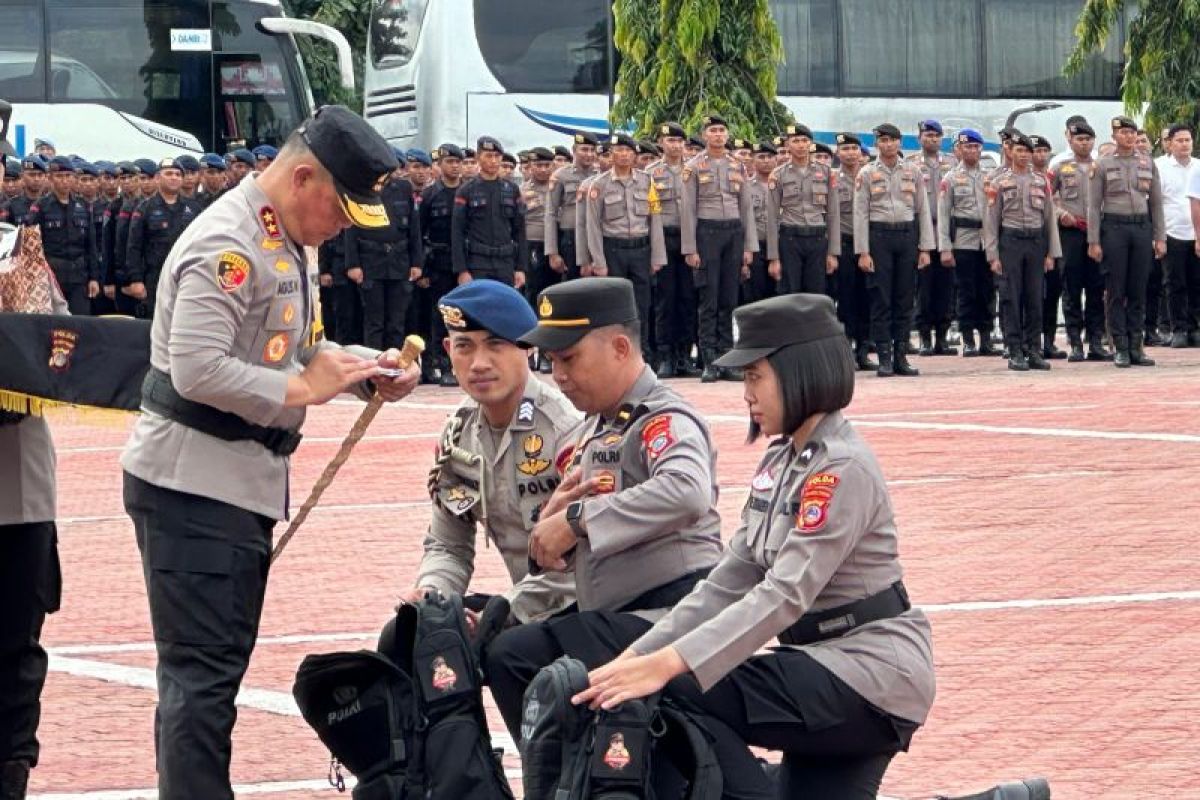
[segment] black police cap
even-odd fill
[[[1022,135],[1018,128],[1011,127],[1006,127],[1000,130],[998,134],[1001,142],[1011,141],[1018,136]]]
[[[696,137],[690,137],[687,142],[687,145],[695,148],[704,149],[706,145],[700,138]]]
[[[649,140],[644,139],[638,140],[639,152],[641,153],[655,155],[661,155],[661,150],[655,143]]]
[[[701,130],[703,131],[712,126],[721,126],[728,127],[728,124],[724,117],[716,114],[709,114],[701,118]]]
[[[1085,121],[1077,121],[1068,124],[1068,130],[1072,136],[1081,135],[1085,135],[1095,137],[1095,131],[1090,124]]]
[[[439,159],[452,158],[461,160],[464,156],[462,148],[452,143],[446,143],[441,145],[437,149],[437,154]]]
[[[536,162],[553,162],[554,154],[549,148],[539,146],[527,151],[531,161]]]
[[[501,157],[503,163],[506,163],[516,167],[517,164],[517,159],[515,155],[508,152],[504,152]]]
[[[812,152],[821,153],[832,156],[833,152],[832,148],[827,144],[819,142],[814,142],[812,145]]]
[[[633,284],[625,278],[594,277],[581,280],[569,281],[549,287],[540,293],[535,308],[538,319],[538,325],[520,337],[520,342],[549,351],[560,351],[570,348],[591,331],[607,326],[637,322],[638,316]]]
[[[553,149],[553,155],[567,158],[568,159],[572,159],[573,157],[570,149],[562,145],[556,145]]]
[[[762,140],[753,144],[752,151],[755,153],[768,153],[774,155],[778,153],[777,149],[773,143],[767,140]]]
[[[495,152],[503,154],[505,152],[503,146],[498,139],[487,135],[478,137],[476,148],[478,152]]]
[[[1030,134],[1028,137],[1031,143],[1032,147],[1031,149],[1043,148],[1052,150],[1053,146],[1047,138],[1036,134]]]
[[[836,145],[853,145],[861,147],[861,141],[859,137],[852,133],[843,132],[836,135]]]
[[[636,152],[640,152],[640,146],[636,139],[628,134],[624,133],[615,133],[609,139],[608,144],[611,146],[622,146],[630,148]]]
[[[298,132],[316,158],[332,177],[343,209],[354,225],[364,228],[379,228],[389,225],[387,211],[379,196],[391,173],[399,167],[396,155],[383,137],[360,116],[344,106],[331,105],[318,108],[299,128]]]
[[[1029,136],[1019,131],[1016,131],[1011,134],[1009,139],[1010,143],[1013,147],[1020,146],[1024,147],[1032,151],[1034,146],[1033,142]]]
[[[827,295],[798,293],[785,295],[745,305],[734,312],[738,336],[733,348],[712,363],[718,367],[744,367],[787,346],[832,338],[844,337],[843,328],[837,318],[832,300]]]
[[[803,136],[812,139],[812,131],[808,126],[798,123],[792,123],[785,126],[785,136]]]
[[[1114,131],[1121,129],[1130,129],[1136,131],[1138,130],[1137,123],[1132,119],[1126,116],[1116,116],[1111,121],[1111,126]]]
[[[475,149],[468,146],[462,147],[463,158],[470,158],[472,159],[476,158],[477,154]]]
[[[898,139],[902,139],[902,133],[898,127],[890,123],[885,123],[875,127],[872,132],[878,137],[888,137]]]
[[[687,138],[686,132],[682,126],[675,122],[666,122],[659,125],[656,130],[656,136],[660,137],[669,136]]]
[[[573,137],[573,144],[579,145],[583,144],[595,146],[599,145],[600,141],[596,135],[587,131],[577,131]]]

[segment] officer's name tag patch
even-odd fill
[[[840,480],[838,476],[828,473],[818,473],[808,478],[802,489],[797,516],[797,526],[802,533],[814,532],[823,528],[827,520],[828,508]]]
[[[643,443],[649,456],[652,460],[657,458],[676,442],[671,431],[671,415],[664,414],[654,418],[648,422],[642,432]]]
[[[247,258],[234,252],[226,251],[219,254],[216,270],[216,275],[220,288],[227,293],[235,291],[245,283],[250,274],[251,268],[250,263]]]

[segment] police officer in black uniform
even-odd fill
[[[351,282],[346,276],[345,253],[345,232],[325,241],[318,249],[318,268],[322,316],[326,337],[343,345],[362,344],[363,338],[362,305],[358,284]]]
[[[361,273],[360,285],[363,302],[364,345],[380,349],[402,346],[406,316],[413,289],[413,282],[420,278],[423,257],[419,214],[412,184],[394,171],[380,190],[382,201],[387,210],[389,225],[377,228],[349,228],[345,234],[345,260],[348,275],[353,279],[355,269]]]
[[[479,167],[479,175],[465,183],[456,192],[452,228],[452,247],[453,267],[457,282],[462,284],[478,278],[496,279],[522,290],[525,280],[524,265],[528,263],[524,205],[518,187],[499,176],[503,149],[499,141],[489,136],[481,136],[477,143]]]
[[[199,161],[201,168],[199,177],[200,185],[195,197],[201,202],[205,209],[224,193],[226,184],[226,176],[228,167],[224,159],[213,153],[207,153]]]
[[[71,193],[69,188],[74,177],[74,169],[68,157],[56,156],[51,164],[52,190],[31,206],[25,218],[26,225],[41,227],[44,253],[67,300],[71,314],[90,315],[90,300],[100,294],[100,274],[97,258],[97,248],[90,207],[83,199]]]
[[[35,155],[26,156],[22,164],[22,173],[21,178],[23,193],[9,200],[9,222],[15,225],[23,224],[31,208],[36,202],[48,190],[46,176],[48,172],[48,163],[39,156]]]
[[[204,209],[198,200],[181,195],[183,172],[175,159],[165,159],[159,164],[158,175],[159,191],[139,204],[130,217],[128,242],[126,248],[125,275],[129,285],[129,294],[139,300],[134,314],[140,318],[153,319],[155,297],[161,268],[176,240]]]
[[[454,264],[451,252],[452,230],[456,194],[463,185],[463,149],[447,142],[438,147],[437,152],[441,176],[423,192],[420,206],[421,228],[426,244],[425,278],[429,280],[429,293],[435,302],[455,287]],[[448,357],[443,348],[433,348],[426,358],[430,363],[430,368],[438,371],[438,383],[448,387],[458,386],[450,367]],[[441,342],[447,334],[441,314],[432,314],[430,341]]]

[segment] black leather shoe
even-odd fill
[[[655,370],[657,377],[661,380],[671,379],[676,377],[676,371],[673,357],[668,352],[659,356]]]
[[[991,341],[990,335],[986,332],[981,332],[978,352],[980,356],[990,357],[1002,355],[1000,351],[996,349]]]
[[[938,356],[952,356],[957,355],[958,351],[956,347],[950,345],[947,339],[947,332],[945,328],[938,328],[935,332],[933,355]]]
[[[720,369],[710,364],[705,366],[699,380],[703,383],[714,383],[721,379]]]
[[[1086,356],[1086,360],[1091,361],[1114,361],[1114,354],[1105,349],[1103,345],[1094,340],[1090,340]]]
[[[908,377],[919,376],[919,370],[911,365],[907,360],[907,356],[902,346],[894,346],[894,371],[896,375]]]
[[[25,800],[27,791],[30,768],[28,763],[23,761],[11,761],[0,764],[0,800]]]
[[[893,362],[893,355],[890,345],[877,345],[877,351],[879,362],[876,372],[878,377],[893,377],[895,373]]]
[[[1144,339],[1142,335],[1135,334],[1130,337],[1129,359],[1132,365],[1145,367],[1154,366],[1156,362],[1145,354],[1144,347]]]
[[[1067,358],[1067,353],[1056,346],[1053,336],[1044,337],[1044,346],[1042,350],[1042,357],[1048,360],[1058,360]]]
[[[1030,368],[1028,362],[1022,354],[1013,354],[1008,360],[1008,369],[1015,371],[1029,371]]]
[[[856,366],[859,371],[875,371],[879,365],[871,361],[869,354],[869,345],[866,343],[859,343],[855,350]]]
[[[1170,347],[1173,349],[1181,349],[1189,347],[1188,334],[1180,332],[1172,335],[1170,342]]]
[[[1051,365],[1038,352],[1030,352],[1026,358],[1026,363],[1031,370],[1051,370]]]
[[[1070,341],[1070,352],[1067,358],[1068,362],[1073,363],[1077,363],[1082,362],[1086,359],[1083,348],[1082,339],[1073,337]]]
[[[976,345],[974,331],[967,329],[962,333],[963,349],[963,357],[978,357],[980,354]]]
[[[1128,350],[1117,350],[1113,359],[1114,366],[1121,368],[1129,368],[1131,364],[1130,354]]]
[[[920,346],[918,352],[919,356],[926,357],[935,354],[930,332],[928,331],[923,331],[919,333]]]
[[[741,382],[744,378],[744,374],[742,368],[727,368],[719,368],[720,380],[730,382]]]
[[[1200,331],[1193,331],[1188,334],[1188,341],[1190,347],[1200,347]]]

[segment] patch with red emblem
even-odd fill
[[[605,494],[615,492],[616,480],[614,473],[610,471],[602,471],[595,474],[598,484],[596,490],[597,494]]]
[[[51,331],[51,350],[48,365],[54,372],[64,372],[71,366],[71,357],[76,347],[79,335],[74,331],[56,328]]]
[[[454,670],[450,667],[445,658],[439,655],[434,658],[431,665],[432,671],[431,683],[433,688],[443,693],[447,693],[453,690],[457,683],[457,676]]]
[[[237,253],[227,251],[221,253],[218,257],[216,275],[219,286],[226,293],[235,291],[245,283],[251,272],[251,266],[248,259]]]
[[[651,460],[656,459],[676,441],[672,434],[671,427],[671,414],[663,414],[650,420],[642,430],[642,441]]]
[[[260,220],[268,236],[272,239],[282,239],[282,232],[278,220],[277,212],[269,205],[260,208],[259,213]]]
[[[625,742],[623,734],[619,732],[612,735],[607,749],[603,758],[604,764],[615,771],[621,771],[628,766],[631,760],[630,754]]]
[[[828,473],[817,473],[808,478],[802,489],[798,508],[796,524],[801,533],[815,532],[823,528],[827,520],[829,506],[840,480],[838,476]]]
[[[567,470],[570,466],[576,449],[574,446],[567,446],[556,455],[555,464],[555,468],[560,476],[565,476]]]

